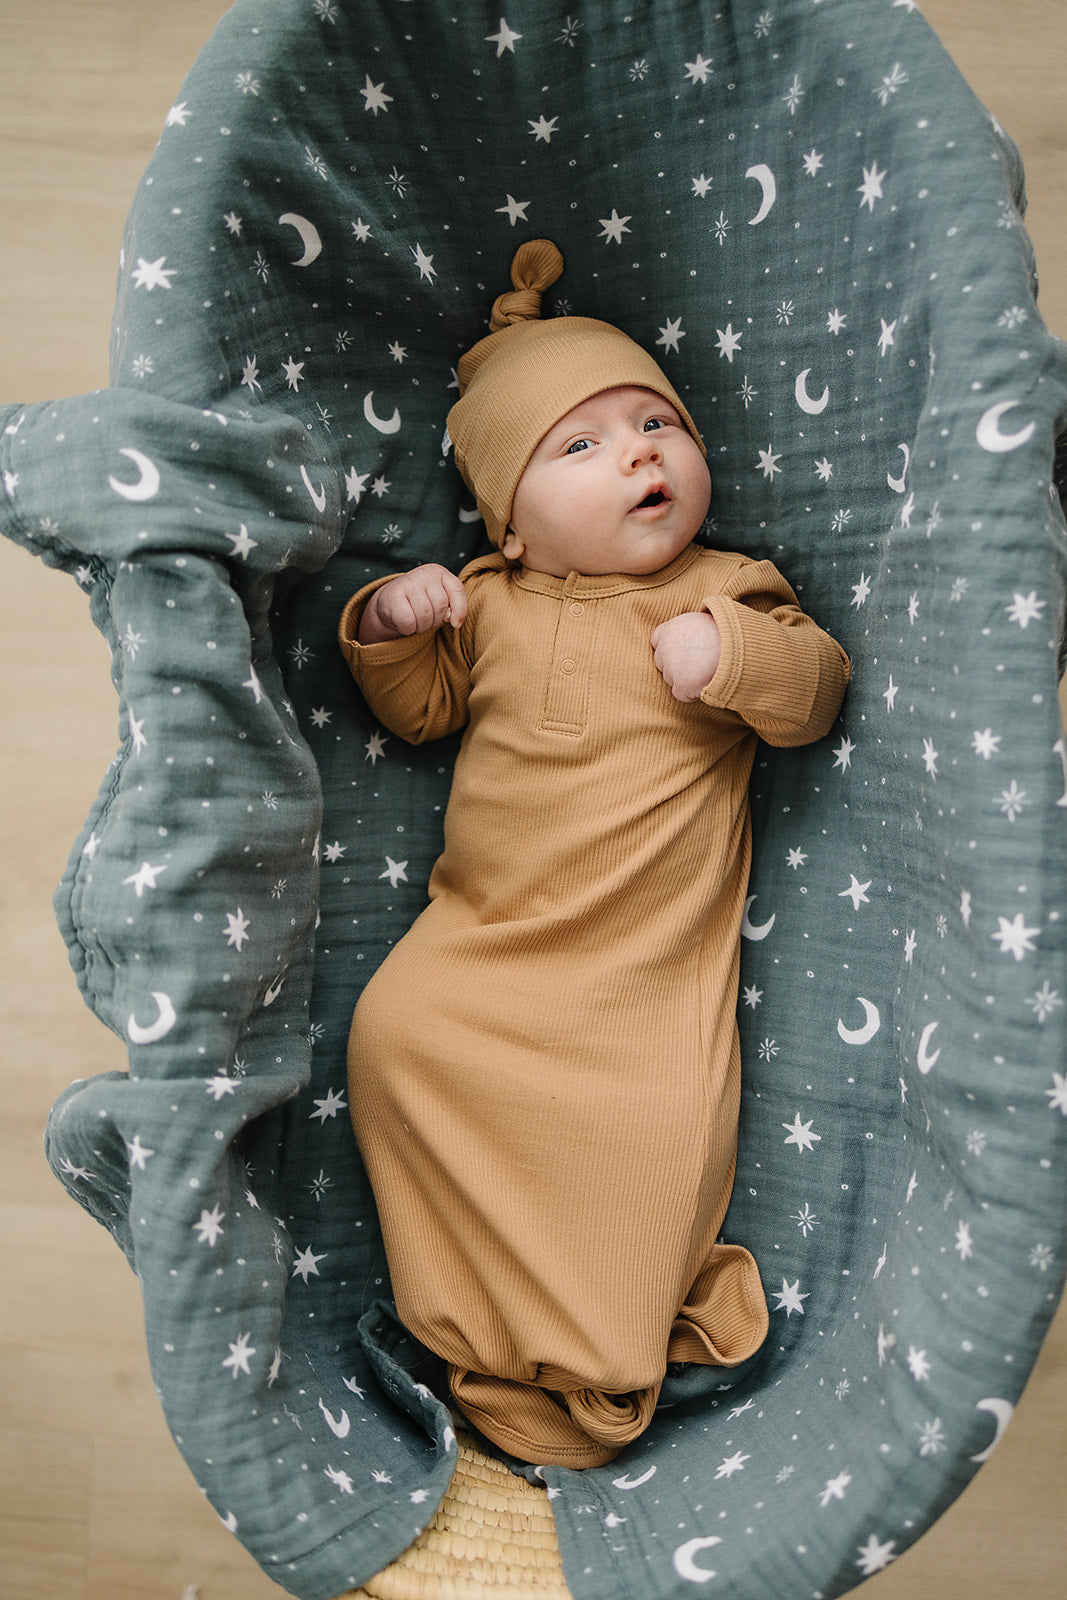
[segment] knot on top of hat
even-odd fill
[[[541,316],[541,293],[560,277],[564,265],[561,253],[550,240],[528,240],[519,247],[513,260],[511,270],[513,290],[499,296],[494,303],[490,325],[491,331],[496,332],[516,323],[535,320]]]

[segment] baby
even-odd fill
[[[398,1315],[447,1365],[454,1404],[491,1442],[524,1461],[580,1468],[607,1463],[649,1424],[670,1361],[733,1368],[757,1352],[769,1327],[759,1271],[745,1248],[717,1240],[734,1177],[740,1078],[736,1009],[740,929],[751,856],[747,786],[758,737],[784,748],[822,738],[838,712],[850,672],[842,649],[800,610],[793,592],[771,563],[694,545],[712,495],[704,447],[686,407],[651,357],[617,328],[588,318],[540,319],[541,293],[563,270],[556,246],[536,240],[520,247],[487,335],[459,362],[460,398],[447,420],[459,464],[498,551],[454,574],[435,564],[368,585],[349,601],[340,624],[341,648],[370,707],[384,725],[413,744],[465,728],[427,908],[373,976],[355,1011],[348,1052],[353,1123],[378,1203]]]

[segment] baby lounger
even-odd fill
[[[188,77],[133,206],[122,261],[109,390],[49,404],[0,408],[3,530],[78,579],[113,650],[123,741],[58,892],[59,914],[87,1003],[129,1043],[130,1072],[72,1085],[50,1117],[48,1155],[63,1184],[115,1235],[142,1282],[153,1374],[176,1441],[219,1514],[279,1584],[307,1600],[355,1589],[443,1596],[449,1588],[388,1567],[434,1518],[460,1458],[435,1363],[396,1324],[374,1208],[349,1127],[344,1040],[358,989],[421,908],[448,792],[451,745],[410,749],[374,724],[333,642],[341,605],[368,578],[433,559],[456,567],[483,546],[480,524],[441,443],[458,354],[477,339],[522,238],[552,236],[567,262],[549,308],[617,321],[658,356],[706,434],[715,484],[713,543],[773,560],[854,660],[854,680],[836,730],[811,749],[760,753],[753,781],[756,856],[746,917],[740,1016],[746,1079],[738,1176],[725,1234],[756,1254],[772,1314],[766,1352],[729,1390],[662,1408],[645,1436],[606,1469],[544,1469],[567,1586],[576,1600],[674,1600],[700,1590],[762,1600],[838,1595],[889,1564],[948,1506],[1001,1435],[1053,1311],[1063,1277],[1067,757],[1056,693],[1064,601],[1064,521],[1051,484],[1055,436],[1067,409],[1067,358],[1036,312],[1017,158],[906,0],[675,0],[649,9],[593,0],[510,8],[378,0],[238,0]],[[515,1528],[545,1495],[465,1445],[460,1481],[494,1482]]]

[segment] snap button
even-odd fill
[[[572,659],[567,658],[561,664],[561,670],[566,674],[572,674],[576,669],[576,662]]]
[[[579,602],[575,602],[570,607],[570,613],[572,616],[579,617],[584,614],[584,605]]]

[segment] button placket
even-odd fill
[[[554,642],[541,726],[544,730],[576,736],[585,730],[588,712],[589,677],[595,636],[596,602],[574,600],[564,597],[561,603]]]

